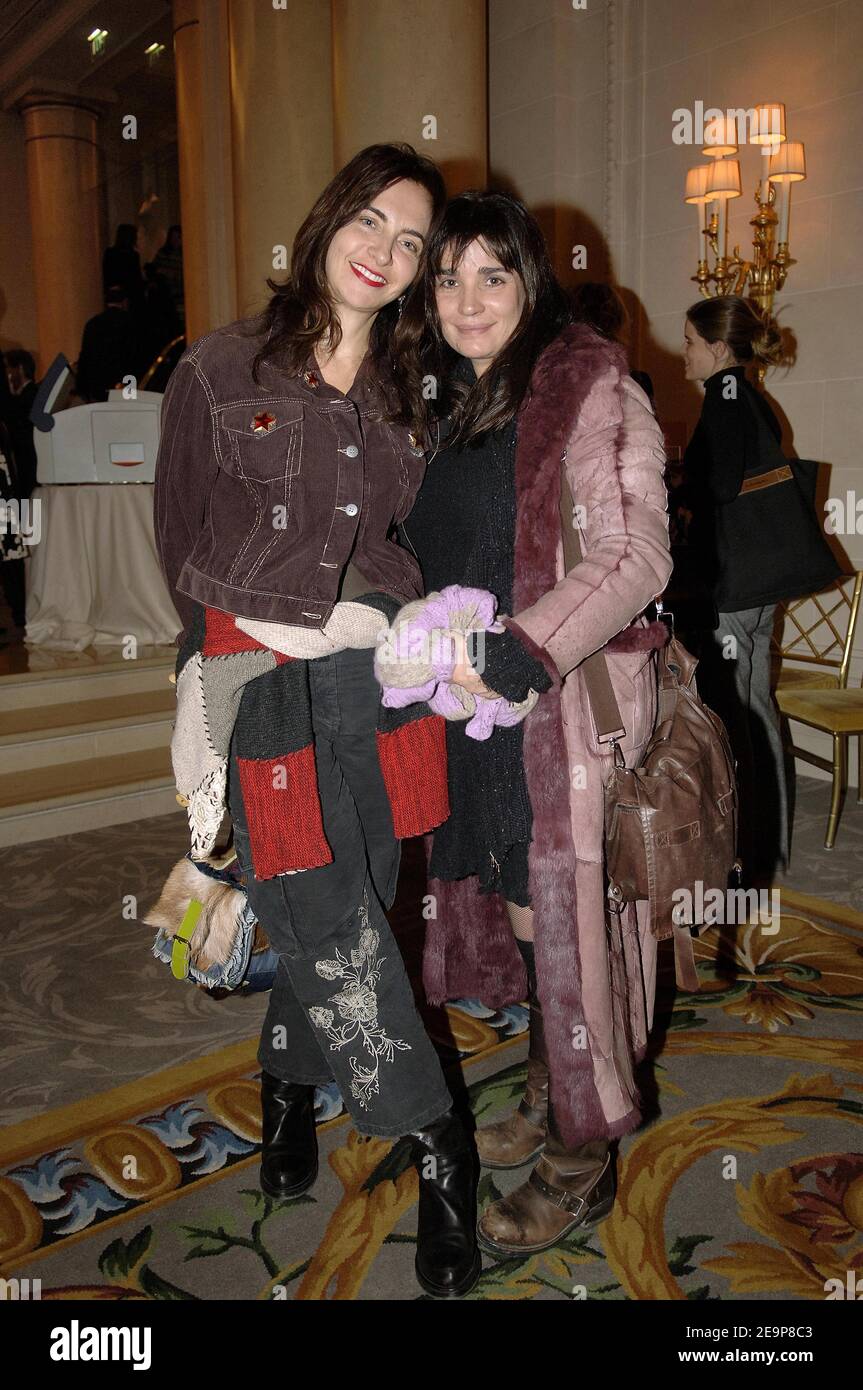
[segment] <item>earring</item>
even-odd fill
[[[400,317],[402,310],[403,304],[406,297],[406,293],[404,293],[398,297],[397,302],[397,313]]]

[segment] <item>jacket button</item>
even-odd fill
[[[344,510],[347,515],[352,517],[356,515],[359,509],[357,504],[352,503],[345,505]]]
[[[351,458],[354,458],[358,455],[359,451],[358,447],[354,445],[348,445],[343,451],[345,455]]]

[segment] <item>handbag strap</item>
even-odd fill
[[[598,651],[583,660],[580,666],[599,743],[614,742],[624,736],[626,732],[610,679],[606,660],[603,654]],[[564,459],[561,469],[560,513],[561,519],[565,571],[569,571],[582,561],[583,555],[578,530],[574,522],[574,505],[566,471]]]
[[[625,734],[619,709],[610,680],[606,659],[599,650],[584,660],[580,665],[599,742],[614,742]],[[560,514],[561,518],[565,569],[567,573],[583,560],[583,556],[578,529],[574,523],[574,505],[563,461],[561,473]],[[689,927],[674,924],[674,937],[675,978],[679,987],[693,993],[699,990],[700,984],[694,957],[693,942]],[[666,668],[667,686],[661,693],[667,697],[678,687],[678,676]],[[692,675],[691,669],[687,675],[690,680]]]
[[[754,397],[758,394],[754,388],[745,383],[742,385],[743,398],[754,421],[759,445],[759,452],[765,461],[759,464],[756,470],[744,475],[744,482],[749,478],[756,478],[788,465],[780,442],[776,438]]]
[[[674,945],[675,977],[678,987],[692,993],[698,993],[701,989],[695,960],[693,940],[689,926],[676,924],[673,929]]]

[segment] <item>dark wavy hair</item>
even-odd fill
[[[602,336],[619,343],[628,330],[629,320],[624,301],[612,285],[600,282],[580,282],[570,294],[574,317],[577,321],[586,323]]]
[[[341,339],[341,327],[328,290],[325,265],[328,248],[333,236],[386,188],[403,179],[423,186],[432,198],[432,229],[444,210],[446,193],[442,175],[435,164],[405,143],[369,145],[353,157],[334,177],[320,195],[295,236],[288,280],[280,284],[268,278],[272,296],[266,309],[255,322],[253,332],[265,331],[268,340],[253,362],[253,377],[258,382],[260,367],[265,361],[293,375],[302,371],[310,351],[324,337],[334,349]],[[371,332],[370,349],[391,417],[417,420],[416,412],[389,364],[391,336],[399,315],[398,302],[389,303],[377,314]]]
[[[438,387],[436,404],[425,403],[423,426],[428,438],[436,415],[452,415],[452,430],[446,443],[462,446],[513,419],[527,391],[532,370],[540,353],[573,318],[568,296],[555,278],[540,225],[522,203],[504,192],[469,190],[453,198],[430,238],[422,273],[408,294],[394,338],[394,354],[409,397],[422,399],[430,377]],[[523,311],[515,330],[488,369],[474,382],[461,381],[452,371],[459,357],[442,336],[435,300],[435,283],[443,268],[457,267],[469,244],[480,239],[502,267],[520,276],[526,293]]]

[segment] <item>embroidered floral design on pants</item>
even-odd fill
[[[341,979],[346,981],[338,993],[330,997],[328,1002],[335,1005],[343,1024],[335,1026],[333,1009],[317,1006],[309,1008],[311,1021],[325,1032],[330,1041],[330,1050],[339,1050],[361,1037],[363,1048],[375,1059],[372,1066],[363,1065],[355,1054],[349,1057],[352,1074],[351,1092],[363,1109],[368,1109],[371,1097],[379,1093],[379,1068],[381,1058],[392,1063],[396,1051],[411,1050],[411,1046],[402,1040],[389,1038],[378,1022],[378,1003],[375,987],[381,978],[381,968],[387,957],[378,958],[379,933],[369,926],[368,898],[366,893],[358,913],[362,928],[357,948],[351,950],[349,959],[337,948],[334,958],[316,961],[315,969],[318,976],[330,981]]]

